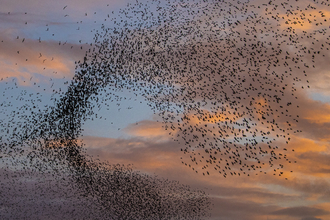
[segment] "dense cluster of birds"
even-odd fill
[[[11,200],[13,204],[7,205],[2,201],[1,218],[56,218],[60,213],[67,218],[132,219],[199,219],[205,217],[210,206],[210,201],[205,193],[180,184],[137,172],[128,167],[99,162],[86,154],[81,139],[84,121],[95,117],[95,108],[105,103],[100,101],[102,97],[113,98],[120,102],[118,91],[131,91],[137,96],[142,96],[158,116],[171,137],[182,144],[182,163],[196,172],[205,175],[217,173],[226,177],[230,175],[249,175],[274,171],[274,175],[283,175],[284,164],[293,162],[287,156],[283,143],[289,142],[292,133],[302,132],[296,128],[299,117],[294,111],[299,107],[295,104],[301,90],[308,86],[307,74],[312,74],[318,57],[328,56],[327,17],[323,10],[330,5],[326,2],[312,1],[305,5],[298,1],[271,1],[261,4],[248,1],[161,1],[151,0],[146,3],[130,3],[113,18],[109,14],[101,27],[93,30],[95,34],[93,41],[87,44],[88,48],[83,60],[77,61],[76,71],[72,80],[67,82],[67,91],[54,91],[54,106],[42,106],[42,93],[29,94],[24,90],[17,95],[16,101],[24,104],[15,109],[13,88],[19,88],[14,80],[2,79],[8,86],[3,89],[2,113],[6,116],[1,121],[1,195],[9,200],[13,194],[20,194],[19,201]],[[76,205],[73,209],[68,210],[68,203]],[[91,207],[92,212],[86,211],[85,206]],[[14,205],[23,211],[13,210]]]

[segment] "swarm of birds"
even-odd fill
[[[94,117],[96,107],[104,104],[100,97],[122,99],[117,95],[119,91],[129,90],[145,99],[147,103],[162,120],[163,126],[175,140],[182,144],[182,163],[196,172],[205,175],[217,173],[226,177],[230,175],[248,175],[268,172],[274,170],[274,175],[283,175],[284,163],[291,163],[282,144],[290,141],[292,133],[302,132],[296,129],[299,117],[294,111],[299,107],[295,104],[301,90],[308,86],[307,75],[313,72],[317,58],[327,56],[329,38],[325,37],[328,31],[326,14],[322,11],[330,5],[326,2],[313,2],[303,5],[298,1],[270,1],[262,4],[246,1],[160,1],[152,0],[145,3],[133,3],[120,10],[118,16],[111,19],[109,14],[99,29],[95,29],[93,42],[89,42],[84,59],[76,62],[76,71],[72,80],[67,82],[67,91],[54,90],[53,106],[41,106],[43,93],[29,94],[24,90],[15,97],[13,90],[19,88],[15,79],[11,82],[6,79],[1,106],[5,117],[1,122],[1,173],[2,195],[20,194],[22,199],[4,208],[1,218],[11,219],[24,217],[37,218],[41,216],[57,218],[61,209],[66,218],[133,219],[199,219],[205,217],[211,204],[205,193],[174,182],[139,173],[127,167],[96,161],[85,153],[83,144],[80,139],[85,121]],[[33,213],[23,206],[34,203],[38,198],[42,198],[38,207],[48,205],[48,209],[33,208]],[[22,104],[18,109],[13,103],[14,98]],[[74,203],[76,207],[68,210],[67,203]],[[12,210],[13,205],[24,211],[20,212]],[[86,206],[91,207],[89,211],[82,211]],[[30,190],[23,192],[26,185]]]
[[[116,90],[131,90],[138,96],[143,96],[151,108],[163,119],[164,127],[174,139],[185,145],[181,150],[188,156],[188,163],[184,157],[182,163],[190,167],[196,172],[200,171],[204,174],[210,174],[211,170],[224,176],[257,173],[265,173],[269,170],[274,170],[274,175],[283,175],[278,170],[283,168],[285,163],[295,162],[288,158],[282,143],[289,143],[291,138],[290,134],[302,131],[296,128],[300,116],[294,113],[299,106],[295,104],[301,88],[308,87],[307,73],[311,73],[316,57],[323,57],[327,55],[326,24],[326,12],[316,11],[316,7],[323,5],[327,7],[326,3],[312,3],[303,7],[300,2],[269,1],[267,4],[255,5],[249,2],[203,1],[186,2],[182,1],[151,1],[146,5],[142,3],[128,4],[126,9],[121,10],[121,16],[114,21],[115,27],[102,26],[101,30],[96,30],[94,47],[86,52],[83,62],[79,63],[76,74],[70,87],[89,92],[86,99],[93,93],[90,100],[97,100],[98,96],[109,96]],[[315,24],[315,28],[303,29],[307,19],[310,25]]]

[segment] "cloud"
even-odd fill
[[[330,195],[326,192],[330,185],[322,178],[310,179],[304,172],[306,169],[304,160],[301,161],[302,167],[287,180],[269,174],[265,175],[251,175],[250,177],[244,176],[239,177],[235,176],[224,178],[216,173],[206,176],[192,172],[190,168],[181,163],[179,158],[184,155],[179,150],[181,145],[174,141],[160,142],[152,138],[142,137],[133,137],[126,139],[113,139],[93,137],[84,137],[84,142],[86,145],[88,153],[95,156],[99,155],[98,159],[107,160],[114,163],[133,164],[136,169],[149,173],[155,173],[160,176],[173,179],[197,188],[207,187],[210,194],[214,199],[214,203],[213,216],[222,216],[223,219],[232,219],[234,215],[239,219],[264,219],[268,216],[272,216],[276,215],[280,216],[287,213],[280,208],[283,203],[290,204],[305,204],[307,208],[313,202],[309,199],[313,197],[317,200],[321,195]],[[326,207],[312,207],[308,213],[313,214],[315,210],[327,210]]]
[[[318,101],[309,101],[309,103],[312,107],[313,106],[315,107],[310,109],[305,109],[304,115],[302,117],[312,123],[323,124],[330,124],[330,105],[326,103],[322,103]]]
[[[298,159],[300,159],[305,166],[310,168],[305,171],[307,174],[308,170],[310,173],[315,175],[324,174],[325,177],[329,175],[330,171],[330,154],[328,154],[324,152],[317,152],[307,151],[309,152],[305,152],[298,155]]]
[[[323,220],[321,218],[309,217],[305,217],[300,220]]]
[[[306,7],[304,11],[300,12],[299,11],[299,4],[295,11],[294,7],[288,11],[284,14],[278,14],[277,17],[281,20],[280,24],[283,29],[291,28],[295,29],[296,32],[309,31],[317,30],[321,28],[327,28],[327,22],[324,20],[330,17],[330,11],[326,10],[326,8],[322,8],[322,10],[314,10],[313,7]],[[301,1],[298,3],[301,4]],[[298,11],[298,16],[297,14]]]
[[[1,219],[22,219],[26,218],[35,219],[58,219],[91,218],[98,216],[102,216],[102,211],[99,211],[99,208],[91,198],[81,196],[81,191],[66,172],[57,172],[54,175],[54,170],[47,170],[47,172],[40,172],[34,167],[29,167],[29,164],[22,162],[22,166],[26,169],[22,170],[16,167],[8,166],[11,168],[0,167],[0,190],[2,198],[0,203],[1,207]]]
[[[217,198],[213,198],[214,205],[214,209],[212,210],[211,217],[213,216],[215,217],[210,219],[222,219],[226,220],[233,219],[256,220],[266,219],[270,212],[271,212],[278,207],[271,205],[265,205],[258,203],[247,201],[243,201],[239,199]]]
[[[272,213],[276,215],[294,216],[296,217],[321,216],[330,214],[330,212],[325,210],[311,207],[306,207],[300,206],[302,207],[296,207],[280,209]]]
[[[40,43],[35,40],[24,40],[24,42],[20,39],[13,40],[9,39],[5,39],[0,45],[1,49],[0,54],[0,78],[14,77],[17,78],[20,84],[25,85],[22,81],[27,81],[32,77],[36,78],[40,75],[55,78],[72,77],[75,72],[75,61],[82,59],[84,52],[85,51],[80,49],[80,45],[69,44],[60,46],[58,42],[52,41],[43,41]]]
[[[144,120],[134,124],[131,124],[123,130],[125,132],[130,135],[137,137],[139,137],[151,139],[156,139],[159,141],[164,141],[169,139],[169,131],[165,130],[164,126],[162,123],[154,121],[148,120]]]
[[[89,153],[94,156],[99,155],[100,160],[107,160],[113,163],[135,164],[139,168],[141,169],[161,167],[165,169],[169,168],[175,164],[179,165],[180,153],[178,144],[172,142],[166,141],[159,142],[155,139],[149,139],[139,138],[135,137],[130,139],[120,139],[104,138],[85,136],[83,140]],[[177,160],[173,160],[174,157]]]
[[[308,93],[301,91],[296,94],[298,98],[294,100],[288,100],[284,99],[283,102],[291,102],[292,106],[285,107],[288,111],[286,116],[278,111],[279,118],[276,114],[274,117],[277,122],[286,126],[287,126],[287,120],[291,125],[291,129],[290,133],[301,138],[306,138],[317,141],[327,141],[329,138],[328,134],[330,131],[330,124],[329,120],[330,114],[330,105],[327,103],[315,100],[310,99]],[[302,132],[296,133],[297,130]],[[280,109],[279,107],[274,109]],[[287,110],[283,110],[284,113]],[[291,119],[295,118],[295,120]]]
[[[20,1],[4,1],[0,14],[2,22],[0,29],[0,78],[16,77],[21,84],[32,76],[37,77],[35,73],[54,78],[63,78],[65,75],[70,77],[74,75],[75,66],[74,62],[82,59],[85,54],[86,50],[90,49],[89,43],[94,43],[93,38],[95,34],[90,32],[97,25],[102,26],[98,23],[94,23],[96,18],[104,22],[105,12],[109,13],[109,10],[115,10],[125,5],[127,1],[115,1],[110,4],[108,2],[101,0],[91,3],[88,1],[49,1],[45,3],[38,0],[29,0],[24,2],[23,8]],[[103,16],[98,16],[94,15],[94,11],[98,11],[103,10]],[[63,6],[67,6],[64,11]],[[89,16],[84,15],[88,12]],[[80,44],[78,40],[82,40]],[[88,45],[83,43],[88,42]]]

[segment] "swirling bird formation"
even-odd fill
[[[20,191],[23,202],[11,200],[13,204],[4,209],[2,218],[37,218],[41,216],[56,217],[60,210],[67,210],[62,213],[66,218],[130,219],[199,219],[205,217],[210,206],[209,200],[204,192],[190,189],[186,186],[136,172],[127,167],[98,162],[87,155],[79,138],[82,133],[84,122],[94,116],[95,107],[101,105],[99,97],[111,97],[117,91],[130,90],[137,96],[143,96],[147,103],[162,120],[163,126],[174,139],[182,143],[182,163],[207,176],[214,172],[224,176],[258,174],[273,169],[275,174],[284,174],[276,171],[284,167],[284,163],[292,163],[279,143],[290,141],[291,134],[302,131],[293,129],[298,122],[295,102],[301,89],[306,87],[307,74],[311,73],[317,57],[326,56],[329,43],[324,37],[328,30],[326,26],[327,18],[320,8],[330,6],[326,3],[312,2],[303,6],[299,2],[283,1],[272,1],[258,5],[252,2],[226,1],[161,1],[151,0],[147,4],[136,2],[120,10],[116,18],[106,19],[101,28],[95,30],[94,42],[90,43],[83,61],[77,61],[76,71],[66,90],[54,102],[54,106],[46,106],[42,109],[35,102],[42,102],[42,94],[28,94],[24,90],[17,98],[25,104],[15,110],[9,92],[18,86],[6,86],[3,96],[7,99],[0,104],[7,119],[0,122],[2,126],[1,146],[2,164],[2,195],[10,200],[10,196]],[[34,203],[39,198],[44,198],[38,206],[48,209],[33,208],[31,212],[23,207],[27,202]],[[22,193],[22,186],[29,186],[32,193]],[[17,212],[11,208],[15,206],[25,212]],[[65,207],[70,203],[75,204],[76,208]],[[90,205],[90,211],[80,211]],[[314,28],[303,29],[308,24]]]

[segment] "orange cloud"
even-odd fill
[[[290,142],[290,147],[294,149],[296,153],[297,152],[299,153],[312,152],[325,152],[329,150],[329,145],[328,147],[324,141],[323,143],[318,141],[319,142],[310,139],[299,137],[292,137],[292,142]]]
[[[321,124],[325,123],[329,123],[330,121],[330,105],[328,104],[323,104],[322,108],[318,108],[306,109],[305,114],[303,117],[308,120],[312,122],[313,123]]]
[[[262,4],[263,11],[259,14],[264,14],[268,17],[273,17],[270,21],[275,19],[280,25],[282,29],[292,28],[297,31],[307,31],[319,29],[327,27],[327,21],[330,16],[330,12],[324,6],[314,2],[302,0],[301,1],[286,3],[282,1],[281,5],[275,3],[271,4]]]
[[[28,85],[23,81],[27,81],[32,77],[37,81],[35,73],[53,78],[63,78],[64,76],[69,77],[74,75],[75,65],[75,61],[82,58],[84,50],[79,49],[77,45],[59,45],[58,42],[50,41],[49,42],[45,41],[40,42],[27,39],[22,42],[22,39],[12,40],[5,38],[4,42],[0,43],[0,78],[14,77],[17,78],[19,83],[23,85]]]
[[[139,122],[135,124],[132,124],[123,130],[126,132],[130,135],[138,137],[149,138],[156,138],[159,140],[168,140],[169,138],[169,130],[165,130],[162,123],[157,122],[155,121],[145,120]]]

